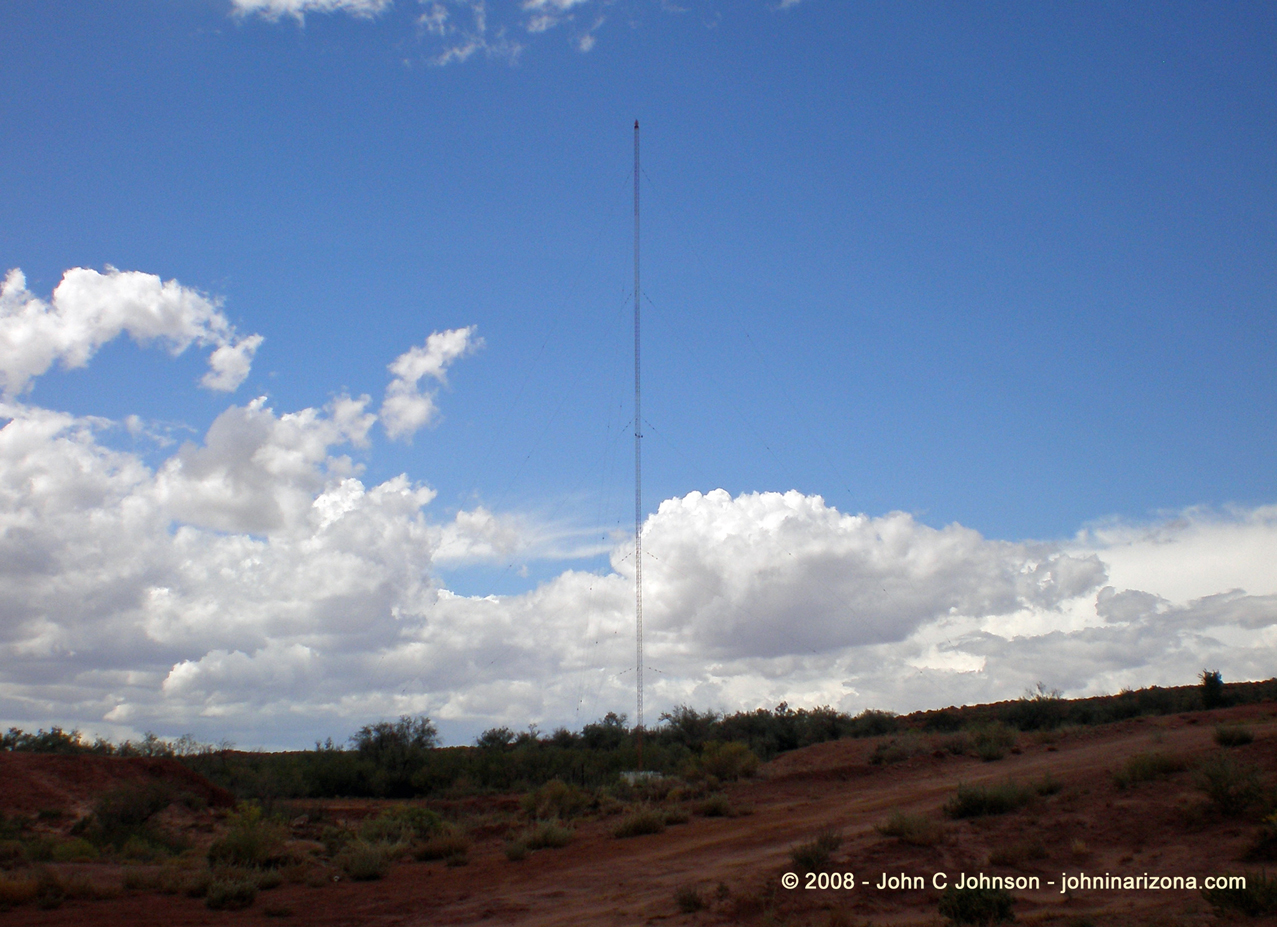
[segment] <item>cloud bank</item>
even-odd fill
[[[47,305],[31,295],[16,270],[6,277],[0,451],[0,723],[29,727],[60,724],[120,738],[149,729],[250,745],[297,746],[402,712],[430,712],[453,741],[495,725],[575,726],[633,705],[633,546],[620,542],[600,571],[567,570],[521,595],[465,597],[447,590],[438,568],[529,555],[579,557],[562,530],[527,516],[476,508],[447,517],[431,512],[434,490],[405,474],[369,485],[351,452],[374,453],[377,421],[391,439],[410,435],[438,415],[434,395],[421,389],[481,344],[471,327],[438,332],[393,360],[385,399],[376,413],[368,396],[338,396],[322,407],[277,412],[263,397],[227,407],[200,438],[173,448],[158,464],[108,445],[117,426],[143,434],[145,423],[73,416],[13,398],[56,362],[75,367],[120,333],[174,350],[196,343],[215,344],[209,377],[237,369],[216,354],[239,340],[212,299],[147,274],[70,270]],[[1147,524],[1099,523],[1062,542],[991,540],[962,525],[928,526],[907,513],[848,514],[801,492],[732,495],[716,490],[665,500],[643,526],[649,721],[678,703],[732,710],[778,704],[907,710],[1016,696],[1039,681],[1074,695],[1191,681],[1203,667],[1220,668],[1228,679],[1271,677],[1277,625],[1277,507],[1175,513]]]

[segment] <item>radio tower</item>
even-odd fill
[[[636,119],[634,126],[634,398],[635,482],[635,566],[637,709],[636,733],[639,771],[643,769],[642,753],[644,724],[644,660],[643,647],[641,531],[642,523],[641,478],[640,308],[639,257],[639,124]]]

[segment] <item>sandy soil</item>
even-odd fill
[[[745,813],[726,818],[695,817],[660,834],[624,839],[612,837],[616,817],[577,822],[575,840],[563,850],[541,850],[516,863],[505,858],[502,840],[516,802],[506,796],[472,804],[471,812],[489,812],[490,826],[476,829],[469,865],[450,868],[439,862],[396,864],[385,880],[365,883],[342,881],[317,887],[288,883],[260,895],[252,909],[235,912],[210,911],[199,900],[144,892],[98,901],[70,901],[54,911],[23,906],[0,916],[5,925],[152,925],[258,924],[379,925],[510,924],[514,925],[649,924],[939,925],[936,873],[954,882],[963,874],[1039,877],[1042,889],[1015,891],[1017,923],[1061,925],[1189,925],[1222,923],[1196,890],[1061,890],[1061,874],[1204,876],[1260,869],[1238,861],[1256,830],[1255,814],[1229,819],[1208,811],[1189,771],[1120,791],[1111,776],[1131,755],[1157,750],[1193,759],[1220,749],[1212,740],[1215,723],[1244,720],[1256,734],[1255,743],[1227,750],[1233,759],[1262,767],[1271,783],[1277,781],[1277,705],[1264,704],[1020,737],[1016,753],[989,763],[936,750],[890,766],[868,764],[878,739],[837,741],[786,754],[762,768],[759,777],[728,787],[731,804]],[[951,822],[939,810],[960,784],[1039,783],[1049,777],[1061,787],[1017,812]],[[781,875],[793,870],[792,846],[832,827],[844,836],[826,871],[855,874],[852,890],[786,890]],[[945,837],[931,845],[914,846],[880,835],[875,827],[896,810],[927,815],[946,827]],[[330,816],[357,818],[377,808],[374,802],[318,802]],[[45,784],[83,806],[88,794],[73,787],[75,777],[63,770]],[[675,893],[694,886],[708,905],[697,913],[680,913]],[[884,875],[922,877],[923,889],[876,889]],[[108,866],[82,865],[95,878],[111,878]],[[10,768],[0,764],[0,779],[8,796]],[[1012,860],[993,866],[990,853]]]

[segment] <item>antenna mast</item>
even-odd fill
[[[642,562],[641,539],[642,517],[641,486],[641,418],[639,241],[639,124],[636,119],[634,126],[634,380],[635,498],[635,562],[637,717],[636,728],[639,770],[642,770],[642,749],[644,722],[644,679],[642,597]]]

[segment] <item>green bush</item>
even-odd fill
[[[320,841],[324,844],[327,854],[331,857],[337,855],[341,849],[355,838],[355,834],[345,827],[325,826],[320,835]]]
[[[538,824],[527,831],[523,839],[529,849],[534,850],[549,848],[557,849],[568,845],[573,839],[575,835],[572,829],[563,825],[556,821],[546,821]]]
[[[37,883],[34,878],[16,877],[18,878],[0,875],[0,913],[10,908],[34,902],[37,894]]]
[[[907,760],[915,756],[929,752],[929,748],[917,734],[909,733],[899,737],[895,737],[878,743],[869,758],[869,762],[874,765],[888,765]]]
[[[366,818],[359,827],[359,837],[366,842],[390,844],[428,838],[444,829],[442,819],[434,812],[419,806],[403,806],[384,811],[379,816]],[[344,842],[343,838],[334,833],[334,837]],[[334,828],[325,828],[325,835]]]
[[[1196,777],[1196,786],[1205,793],[1218,811],[1227,816],[1239,815],[1263,798],[1264,786],[1257,766],[1239,764],[1223,754],[1216,754],[1201,764]]]
[[[1265,873],[1246,872],[1245,877],[1245,888],[1219,888],[1202,890],[1203,897],[1221,915],[1234,912],[1250,917],[1259,917],[1277,914],[1277,876],[1269,876]]]
[[[797,845],[791,849],[791,858],[795,866],[806,872],[821,872],[829,861],[832,854],[842,843],[842,835],[836,831],[828,830],[820,833],[811,841]]]
[[[261,867],[279,865],[283,860],[282,851],[289,834],[283,825],[263,819],[261,809],[254,805],[243,804],[230,818],[230,826],[226,833],[211,844],[207,856],[211,866]]]
[[[903,843],[920,846],[934,845],[942,840],[945,832],[942,824],[922,814],[910,814],[898,810],[893,812],[886,822],[875,827],[882,836],[895,837]]]
[[[55,862],[86,862],[96,860],[99,855],[98,850],[93,845],[83,838],[76,837],[56,845],[53,850],[52,857]]]
[[[524,796],[521,802],[524,811],[533,819],[570,819],[583,813],[591,804],[592,796],[583,790],[557,779],[552,779]]]
[[[1224,687],[1221,673],[1217,670],[1213,671],[1204,669],[1199,676],[1201,683],[1201,695],[1203,708],[1209,709],[1223,706],[1225,702]]]
[[[56,873],[48,869],[40,868],[36,873],[36,879],[35,900],[39,907],[46,909],[55,909],[61,906],[66,897],[65,887]]]
[[[959,889],[951,885],[944,890],[939,903],[939,913],[953,924],[991,925],[1014,920],[1014,898],[1005,890],[988,888]]]
[[[704,817],[731,817],[735,812],[727,796],[723,793],[719,792],[710,796],[698,806],[698,812]]]
[[[995,722],[975,729],[971,735],[972,745],[977,756],[986,762],[1002,759],[1010,749],[1015,746],[1017,738],[1015,730],[1007,725],[1000,722]]]
[[[1214,731],[1214,739],[1217,744],[1224,747],[1235,747],[1247,745],[1254,741],[1254,735],[1249,728],[1239,725],[1218,725]]]
[[[666,827],[664,815],[659,809],[643,809],[627,816],[613,829],[613,835],[618,838],[626,838],[649,834],[655,834],[662,833]]]
[[[943,811],[950,817],[956,819],[1003,814],[1016,810],[1031,801],[1034,794],[1033,790],[1012,782],[1008,782],[1001,785],[991,786],[973,786],[959,785],[956,793],[944,806]]]
[[[675,894],[675,902],[680,912],[687,914],[695,913],[705,908],[705,903],[696,887],[692,885],[679,887]]]
[[[205,903],[208,908],[215,910],[240,910],[250,907],[255,901],[258,889],[252,880],[231,880],[215,879],[208,883],[205,894]]]
[[[1121,790],[1140,783],[1156,780],[1187,769],[1187,763],[1179,756],[1162,752],[1139,753],[1130,757],[1120,769],[1113,774],[1115,785]]]
[[[507,859],[511,861],[520,861],[526,858],[529,852],[529,849],[526,842],[520,838],[506,842],[504,850]]]
[[[383,878],[389,869],[390,856],[384,845],[369,844],[362,841],[355,841],[343,848],[334,861],[352,881],[371,881]]]
[[[107,845],[120,849],[134,837],[154,847],[169,850],[184,849],[185,843],[175,836],[164,833],[150,823],[153,816],[180,797],[170,786],[155,781],[142,785],[124,785],[105,793],[96,803],[92,816],[74,829],[79,831],[90,841],[100,846]]]
[[[728,742],[712,741],[704,744],[700,755],[693,760],[689,772],[692,777],[698,778],[713,777],[721,781],[730,781],[754,775],[759,763],[759,759],[746,744],[739,742]]]
[[[1249,861],[1277,861],[1277,811],[1265,818],[1243,857]]]
[[[19,840],[0,840],[0,869],[11,869],[26,865],[28,858],[27,851],[24,845]]]

